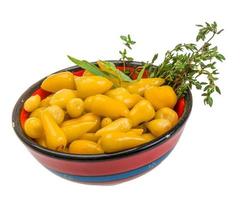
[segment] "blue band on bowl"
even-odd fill
[[[49,170],[55,174],[61,177],[72,181],[81,182],[98,183],[109,182],[118,181],[124,179],[126,179],[139,175],[152,169],[162,162],[171,152],[173,150],[171,150],[156,160],[142,167],[126,172],[117,174],[102,176],[80,176],[67,174],[48,169]]]

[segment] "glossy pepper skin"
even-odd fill
[[[109,97],[108,96],[99,94],[100,95],[91,96],[85,99],[84,103],[85,109],[85,110],[96,114],[105,117],[109,117],[113,119],[115,119],[121,117],[125,117],[128,115],[129,111],[126,105],[123,103],[119,101]]]
[[[50,100],[53,95],[54,94],[47,96],[45,99],[41,100],[40,107],[46,107],[50,106]]]
[[[137,129],[136,127],[135,129],[131,129],[126,133],[130,134],[128,133],[133,133],[137,135],[142,135],[142,134],[144,130],[142,129],[137,128],[139,129]]]
[[[70,124],[71,125],[62,124],[62,126],[61,127],[66,136],[68,143],[69,143],[79,138],[83,134],[90,131],[94,126],[95,128],[96,122],[94,121],[87,122],[83,122],[79,121],[81,122]]]
[[[85,133],[81,135],[82,136],[78,138],[84,140],[91,140],[89,141],[97,142],[100,137],[101,136],[98,136],[94,133]]]
[[[146,138],[141,136],[141,135],[131,132],[112,132],[110,133],[106,133],[102,135],[98,142],[101,146],[104,151],[104,152],[109,153],[115,152],[132,148],[145,143],[149,141],[150,140]]]
[[[50,111],[50,113],[57,123],[57,124],[61,124],[63,122],[65,115],[65,114],[64,110],[60,108],[60,107],[56,105],[51,105],[53,106],[43,107],[37,108],[37,109],[33,111],[30,115],[30,117],[36,117],[40,119],[41,119],[41,115],[43,111],[47,110],[49,113]]]
[[[63,122],[62,126],[68,126],[81,123],[84,122],[95,122],[95,125],[89,130],[87,131],[90,132],[95,132],[100,128],[101,118],[97,115],[93,113],[87,113],[78,118],[67,120]]]
[[[65,134],[61,128],[58,125],[55,120],[52,116],[48,111],[44,111],[41,115],[41,119],[43,127],[46,140],[46,143],[47,147],[53,150],[56,150],[65,148],[67,141]]]
[[[84,108],[84,103],[82,99],[78,98],[73,98],[69,100],[66,105],[66,109],[67,113],[71,116],[69,117],[75,118],[81,116],[82,112],[83,114]]]
[[[136,104],[129,113],[128,118],[132,120],[133,126],[134,127],[138,126],[140,123],[150,121],[155,115],[155,111],[153,107],[149,101],[145,100],[142,100]]]
[[[142,134],[142,136],[143,137],[149,141],[151,141],[155,139],[156,138],[153,134],[149,133],[146,133]]]
[[[165,107],[160,109],[156,112],[155,117],[155,119],[166,119],[170,121],[172,125],[172,126],[176,125],[176,124],[178,121],[178,116],[176,112],[172,109],[168,107]]]
[[[173,109],[175,105],[177,102],[177,96],[175,92],[172,87],[165,85],[167,86],[156,87],[152,87],[145,90],[144,97],[148,100],[149,100],[156,110],[160,109],[164,107],[168,107]]]
[[[130,119],[126,118],[122,118],[118,119],[114,121],[108,125],[98,130],[96,134],[97,135],[99,136],[105,133],[112,132],[126,132],[130,130],[132,126],[132,123]]]
[[[59,125],[63,122],[65,114],[64,110],[60,108],[60,107],[56,105],[51,105],[53,106],[49,106],[44,110],[47,110],[49,113],[50,111],[50,113],[55,120],[58,125],[59,123]]]
[[[68,89],[62,89],[58,91],[51,97],[49,104],[50,102],[50,105],[56,105],[64,109],[65,107],[66,109],[66,105],[69,101],[70,100],[76,97],[76,91]]]
[[[160,78],[144,78],[136,82],[132,83],[127,86],[127,90],[131,93],[140,94],[138,95],[143,95],[146,89],[147,89],[153,86],[159,86],[163,84],[165,82],[164,79]]]
[[[130,94],[128,90],[122,87],[118,87],[120,88],[116,88],[111,90],[106,93],[106,95],[107,95],[112,98],[120,101],[123,103],[130,109],[137,103],[141,100],[143,99],[140,95],[136,94]]]
[[[43,89],[47,91],[55,93],[56,92],[62,89],[75,89],[74,76],[72,73],[67,71],[68,72],[62,72],[54,74],[49,76],[42,82],[41,87]]]
[[[101,94],[106,92],[112,87],[113,83],[107,79],[103,77],[99,76],[84,76],[80,77],[76,77],[75,79],[76,87],[78,91],[78,96],[84,99],[85,98],[89,96],[92,96],[97,94]]]
[[[30,137],[35,139],[40,138],[42,137],[43,133],[43,127],[40,119],[35,117],[29,117],[25,122],[24,127],[25,133]]]
[[[30,97],[25,101],[24,105],[24,109],[28,112],[32,112],[33,111],[40,106],[41,99],[39,95],[35,95]]]
[[[30,117],[36,117],[40,119],[41,119],[41,113],[47,108],[45,107],[40,107],[36,109],[32,112],[31,111]]]
[[[147,127],[153,135],[157,137],[163,135],[172,128],[172,125],[170,121],[166,119],[155,119],[147,123]]]
[[[112,124],[112,119],[108,117],[106,117],[102,119],[101,122],[101,126],[102,128],[110,124],[111,122]]]
[[[46,141],[44,136],[43,136],[40,138],[35,139],[38,144],[43,147],[47,147]]]
[[[104,153],[103,149],[96,143],[92,141],[86,140],[76,140],[72,142],[69,147],[69,153],[80,154],[100,154]]]

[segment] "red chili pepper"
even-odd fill
[[[181,117],[184,111],[185,105],[185,101],[184,97],[183,97],[179,99],[175,107],[175,111],[177,112],[179,119]]]

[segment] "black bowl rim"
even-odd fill
[[[79,161],[99,161],[111,159],[115,159],[124,157],[139,153],[144,151],[149,150],[165,142],[174,136],[185,124],[191,112],[192,106],[192,95],[189,89],[184,97],[186,102],[184,112],[176,125],[163,136],[161,136],[145,144],[141,145],[137,147],[126,150],[113,153],[103,154],[95,154],[91,155],[79,154],[72,154],[60,152],[48,149],[43,147],[39,145],[27,136],[25,134],[21,126],[20,119],[21,108],[22,108],[25,101],[32,93],[40,87],[41,83],[46,77],[35,83],[26,90],[20,97],[14,107],[12,115],[12,125],[15,132],[18,137],[25,145],[34,150],[38,152],[47,156],[59,159]],[[70,71],[74,72],[82,69],[78,66],[73,66],[54,72],[54,74],[59,72],[66,71]],[[132,61],[127,63],[127,65],[133,67],[142,66],[143,62]],[[113,63],[117,66],[122,66],[124,62],[117,60],[107,60]]]

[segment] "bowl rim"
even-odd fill
[[[26,99],[29,98],[32,93],[38,89],[39,89],[42,82],[47,76],[46,76],[32,85],[20,96],[15,105],[13,110],[12,117],[12,126],[16,134],[21,141],[28,147],[38,152],[47,156],[59,159],[67,160],[82,161],[100,161],[104,160],[120,158],[128,156],[149,150],[167,141],[175,135],[183,126],[187,120],[191,112],[192,108],[192,95],[189,89],[184,97],[186,103],[185,106],[184,111],[181,117],[176,125],[163,136],[158,137],[153,140],[149,142],[133,148],[117,152],[104,154],[93,154],[89,155],[83,154],[73,154],[51,150],[43,147],[39,145],[25,134],[21,126],[20,116],[21,110]],[[51,73],[53,74],[64,71],[69,71],[73,72],[81,70],[81,69],[78,65],[70,67]],[[127,62],[127,66],[134,67],[142,66],[143,62],[131,61],[132,62]],[[112,62],[117,66],[122,66],[124,62],[117,60],[106,60]],[[95,62],[91,62],[95,64]]]

